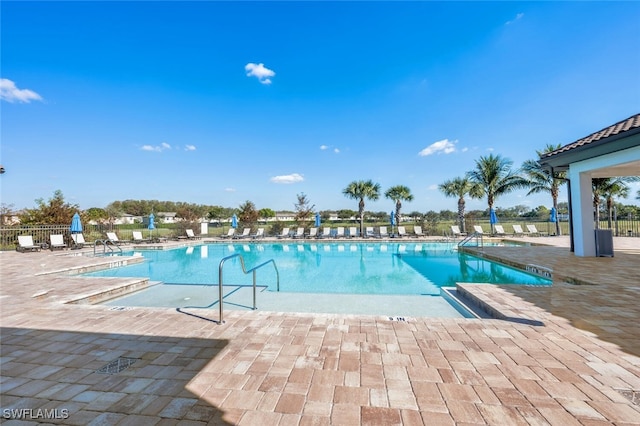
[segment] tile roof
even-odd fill
[[[558,154],[588,145],[595,142],[603,140],[612,136],[618,135],[640,127],[640,114],[635,114],[635,115],[596,132],[551,152],[543,154],[540,158],[548,158]]]

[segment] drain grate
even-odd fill
[[[622,394],[624,396],[628,399],[635,405],[640,405],[640,391],[629,389],[616,389],[618,393]]]
[[[103,374],[115,374],[120,372],[126,369],[135,363],[139,359],[133,358],[120,357],[110,362],[96,371],[96,373]]]

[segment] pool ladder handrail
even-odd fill
[[[467,245],[471,240],[476,239],[476,247],[483,247],[483,234],[478,232],[473,232],[473,233],[467,236],[461,241],[458,243],[458,247],[462,247]]]
[[[276,272],[277,282],[277,291],[279,291],[279,272],[274,260],[270,259],[248,270],[245,267],[244,259],[241,254],[236,253],[220,259],[219,268],[219,324],[224,324],[223,315],[223,266],[226,260],[236,257],[240,257],[241,266],[244,274],[252,273],[253,285],[253,310],[257,309],[256,306],[256,270],[264,266],[269,263],[272,263]]]
[[[99,239],[94,242],[94,252],[93,254],[95,258],[96,254],[96,250],[97,246],[102,245],[103,247],[103,255],[106,255],[106,248],[109,248],[111,253],[115,252],[114,251],[113,247],[117,248],[121,254],[122,252],[122,248],[118,246],[115,242],[110,239]]]

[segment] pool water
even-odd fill
[[[158,281],[169,284],[217,285],[220,259],[235,254],[239,254],[243,257],[247,270],[273,258],[279,272],[281,292],[302,293],[328,293],[385,295],[440,295],[441,286],[454,286],[458,282],[505,284],[550,285],[549,280],[506,266],[457,251],[457,245],[449,243],[259,243],[255,244],[207,244],[168,250],[154,250],[123,253],[127,255],[142,255],[146,261],[138,264],[91,273],[86,275],[110,277],[149,277],[151,281]],[[223,270],[223,281],[225,285],[252,285],[252,274],[243,274],[239,257],[234,257],[225,262]],[[272,265],[268,264],[256,271],[257,285],[266,287],[268,291],[276,291],[276,273]]]

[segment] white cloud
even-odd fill
[[[438,189],[438,185],[436,184],[432,184],[427,187],[428,190],[436,190]]]
[[[168,143],[164,142],[159,145],[154,146],[150,145],[143,145],[140,150],[146,151],[157,152],[161,152],[165,150],[171,149],[171,147]]]
[[[523,18],[524,14],[525,13],[518,13],[515,17],[515,18],[506,22],[505,25],[509,25]]]
[[[263,63],[258,64],[252,63],[248,63],[245,67],[246,75],[249,77],[255,77],[263,84],[271,84],[271,77],[275,76],[275,72],[265,67]]]
[[[196,149],[197,148],[193,145],[186,145],[184,149],[186,150],[184,151],[195,151]]]
[[[340,150],[338,148],[334,148],[334,153],[340,153]]]
[[[289,184],[301,182],[304,180],[303,176],[297,173],[292,173],[294,174],[287,175],[275,176],[271,178],[270,179],[271,182],[281,184]]]
[[[27,89],[18,89],[14,82],[8,79],[2,78],[0,81],[0,99],[4,100],[11,103],[16,102],[25,103],[29,103],[33,100],[41,101],[42,97],[37,93],[31,90]]]
[[[468,151],[470,149],[467,147],[464,148],[463,149],[462,147],[461,152],[463,152],[463,153]]]
[[[428,156],[434,154],[439,154],[441,153],[448,154],[452,153],[456,151],[455,146],[457,141],[450,141],[447,139],[435,142],[422,150],[417,154],[420,156]]]
[[[224,191],[227,192],[236,192],[236,189],[234,188],[225,188]]]
[[[329,146],[325,145],[321,145],[320,148],[321,150],[325,150],[329,149]]]
[[[326,145],[321,145],[320,148],[320,150],[327,150],[331,148],[330,146]],[[338,153],[340,153],[340,149],[338,148],[333,148],[333,152],[337,154]]]

